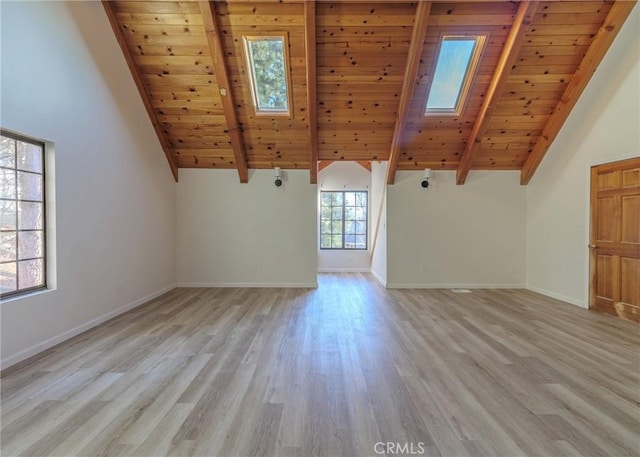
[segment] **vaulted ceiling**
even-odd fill
[[[248,168],[310,169],[310,182],[316,182],[319,162],[324,165],[330,161],[389,161],[387,182],[393,184],[396,170],[431,169],[457,170],[457,183],[463,184],[470,170],[521,170],[521,183],[528,183],[636,1],[446,1],[419,2],[263,1],[255,2],[223,1],[107,1],[103,4],[176,180],[179,168],[237,168],[241,182],[248,182]],[[425,116],[425,103],[434,73],[440,39],[443,34],[482,34],[488,36],[463,112],[459,115]],[[288,36],[292,107],[290,117],[255,115],[242,37],[284,33]]]

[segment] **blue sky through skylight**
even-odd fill
[[[445,37],[442,42],[433,81],[427,103],[426,110],[455,110],[458,104],[458,100],[460,95],[474,50],[477,40],[470,38],[471,39],[449,38]]]

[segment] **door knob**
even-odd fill
[[[588,247],[592,249],[596,248],[596,245],[594,244],[589,244]]]

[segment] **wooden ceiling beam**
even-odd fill
[[[115,9],[115,2],[104,0],[102,4],[123,54],[126,62],[134,81],[161,146],[169,164],[172,174],[176,182],[178,182],[178,166],[173,153],[164,133],[153,106],[150,96],[143,81],[141,76],[138,72],[134,59],[129,50],[125,36],[117,17],[117,13]]]
[[[208,44],[212,57],[214,69],[220,92],[224,114],[226,119],[228,131],[241,184],[248,182],[248,169],[244,145],[242,138],[236,113],[232,88],[230,83],[228,70],[224,55],[220,30],[216,15],[215,4],[213,1],[200,1],[199,6],[202,17]]]
[[[525,39],[525,35],[538,7],[538,1],[521,1],[518,10],[502,51],[479,112],[477,116],[457,168],[456,181],[459,186],[464,184],[473,163],[473,159],[479,148],[485,132],[506,85],[514,63]]]
[[[307,0],[304,4],[305,38],[306,72],[307,96],[307,113],[310,159],[310,184],[317,184],[318,164],[318,137],[317,114],[317,71],[316,48],[316,5],[314,0]]]
[[[419,2],[416,9],[416,13],[403,81],[402,90],[397,113],[389,158],[389,162],[386,179],[388,185],[394,184],[395,178],[403,137],[405,123],[408,116],[409,108],[413,95],[425,39],[431,6],[431,2]]]
[[[603,24],[598,31],[577,70],[571,79],[561,98],[543,129],[541,134],[528,156],[521,170],[521,185],[528,184],[563,125],[618,33],[627,18],[636,4],[636,0],[630,1],[618,0],[612,6]]]

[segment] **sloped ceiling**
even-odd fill
[[[521,183],[528,183],[635,3],[627,1],[477,1],[391,2],[293,1],[227,2],[113,1],[102,2],[176,179],[180,168],[237,168],[241,182],[247,182],[250,168],[310,169],[310,182],[316,182],[318,167],[337,160],[390,161],[387,183],[393,184],[396,170],[431,169],[457,170],[458,184],[463,184],[470,170],[521,170]],[[425,103],[434,72],[439,42],[442,34],[485,34],[489,36],[461,116],[424,116]],[[264,116],[254,112],[242,41],[243,37],[285,32],[288,38],[293,109],[290,116]]]

